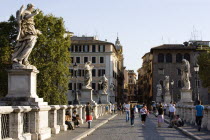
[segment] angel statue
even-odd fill
[[[169,93],[169,76],[165,76],[164,83],[165,93]]]
[[[28,59],[29,56],[33,48],[34,47],[38,37],[41,33],[39,30],[35,29],[34,16],[36,16],[39,12],[39,10],[34,10],[34,5],[32,4],[28,4],[26,9],[24,11],[24,7],[22,4],[22,7],[16,13],[16,19],[18,23],[18,34],[16,39],[17,41],[14,51],[12,55],[13,67],[13,69],[36,69],[35,66],[30,65]]]
[[[183,88],[181,89],[190,89],[191,87],[190,80],[189,79],[191,76],[190,70],[190,66],[189,61],[188,61],[185,59],[182,60],[181,73],[181,78],[183,82]]]
[[[103,88],[102,89],[102,94],[107,94],[108,84],[108,80],[105,75],[104,73],[104,76],[102,78],[99,82],[99,84],[101,84]]]
[[[84,74],[84,87],[90,89],[91,89],[90,83],[92,82],[92,70],[94,66],[91,66],[92,62],[91,64],[91,61],[89,61],[85,63]]]

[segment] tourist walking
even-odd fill
[[[166,115],[167,104],[165,102],[164,107],[164,115]]]
[[[130,105],[128,101],[127,104],[124,105],[124,107],[126,114],[126,122],[130,121],[129,120],[130,114]]]
[[[131,124],[131,126],[134,126],[135,112],[135,107],[132,103],[130,110],[130,116],[131,120],[130,118]]]
[[[88,122],[88,128],[91,128],[91,123],[93,119],[92,114],[93,110],[89,102],[87,102],[86,109],[86,122]]]
[[[142,126],[146,125],[145,124],[146,119],[148,112],[147,108],[145,104],[143,104],[143,106],[140,111],[141,115]]]
[[[198,106],[197,104],[195,108],[196,112],[196,123],[198,127],[198,131],[202,130],[201,129],[201,127],[203,115],[204,106],[202,104],[201,106],[201,101],[198,101]]]
[[[112,116],[115,112],[115,105],[113,104],[112,103],[111,108]]]
[[[173,105],[172,100],[169,105],[169,112],[168,116],[170,119],[170,107],[174,106]]]
[[[158,127],[161,127],[162,123],[164,123],[164,109],[161,103],[160,104],[158,110]]]
[[[169,128],[173,128],[172,127],[171,121],[174,119],[176,110],[175,105],[173,102],[170,107],[169,105],[170,118],[170,121]]]

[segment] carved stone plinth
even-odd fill
[[[79,99],[81,104],[87,104],[85,103],[90,102],[92,104],[97,104],[93,99],[93,93],[92,95],[93,89],[83,88],[81,91],[81,99]]]
[[[193,105],[192,96],[192,90],[190,89],[182,89],[180,90],[181,94],[181,99],[179,103],[182,104],[189,105]]]
[[[162,100],[161,96],[157,96],[156,98],[156,102],[159,102],[157,103],[162,102]]]
[[[171,101],[171,96],[169,92],[165,94],[164,99],[164,103],[169,104]]]
[[[39,71],[38,70],[28,69],[11,69],[13,70],[8,70],[8,93],[5,97],[0,100],[0,105],[13,106],[24,106],[43,105],[48,105],[48,103],[47,102],[43,102],[43,98],[39,98],[37,95],[36,91],[37,85],[37,73],[39,73]]]
[[[100,97],[102,105],[103,104],[109,104],[108,98],[108,94],[101,94]]]

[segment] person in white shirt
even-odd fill
[[[130,121],[129,120],[130,114],[130,106],[129,101],[128,103],[124,105],[124,107],[126,114],[126,122]]]
[[[146,125],[145,124],[146,119],[148,112],[146,105],[143,104],[143,106],[140,111],[141,115],[142,126]]]
[[[171,121],[174,117],[176,111],[175,104],[171,104],[173,105],[169,106],[170,118]]]
[[[115,106],[113,103],[111,106],[111,110],[112,114],[114,114]]]
[[[171,123],[174,118],[176,110],[174,102],[170,107],[169,105],[170,118],[170,122],[169,127],[173,126],[172,125]]]

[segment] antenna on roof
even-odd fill
[[[193,41],[198,40],[199,37],[198,32],[195,27],[194,25],[193,27],[193,31],[191,33],[191,40],[195,40]]]
[[[162,35],[162,39],[160,40],[162,40],[162,44],[164,44],[164,37]]]

